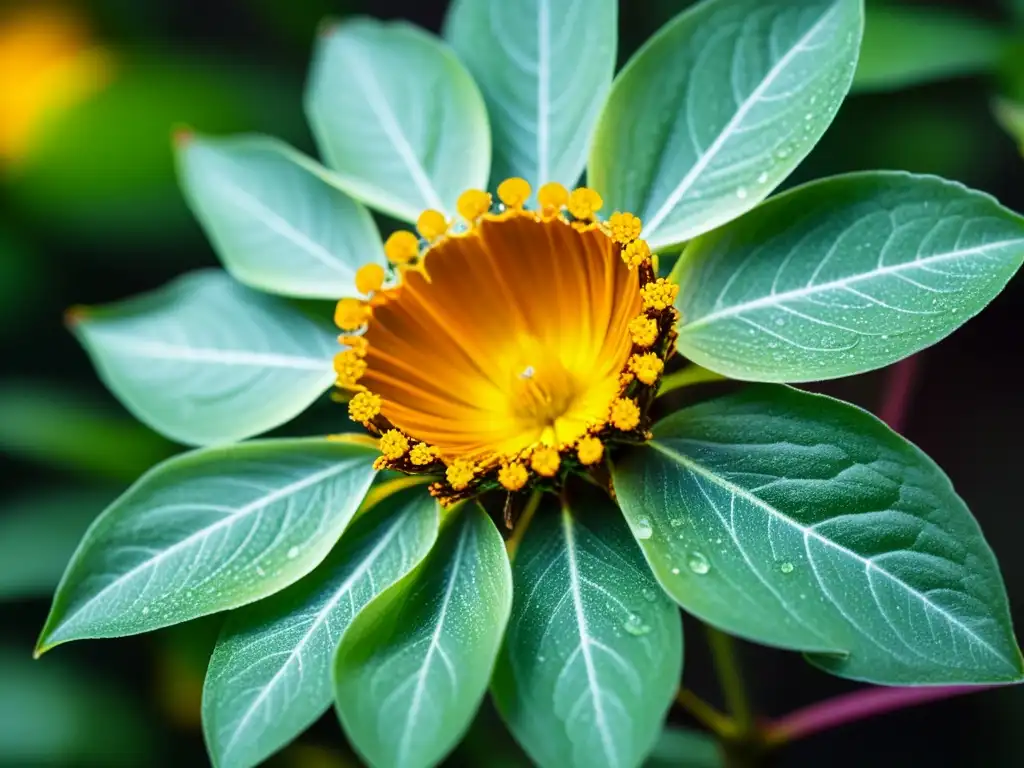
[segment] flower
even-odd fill
[[[458,198],[459,228],[437,211],[425,210],[417,220],[418,237],[408,230],[392,233],[386,248],[394,278],[386,288],[384,272],[376,263],[361,267],[356,279],[367,299],[340,299],[335,315],[338,326],[362,341],[355,351],[350,336],[341,337],[346,347],[337,357],[338,386],[354,393],[349,405],[350,416],[381,437],[379,466],[412,474],[437,475],[430,491],[445,503],[494,488],[516,493],[534,486],[553,487],[574,471],[586,472],[602,459],[605,443],[642,441],[646,435],[646,412],[670,350],[677,314],[672,305],[678,287],[654,273],[649,248],[639,238],[642,222],[632,213],[616,212],[606,220],[599,219],[600,195],[585,186],[569,191],[557,183],[544,185],[537,210],[525,208],[532,191],[525,179],[510,178],[497,185],[498,205],[485,190],[467,190]]]

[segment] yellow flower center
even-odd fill
[[[436,211],[423,212],[416,226],[423,241],[406,232],[392,235],[386,248],[399,278],[386,288],[382,275],[374,271],[369,299],[340,301],[336,321],[347,332],[366,327],[357,345],[349,335],[340,339],[350,347],[337,356],[338,385],[358,392],[350,402],[350,415],[381,436],[381,465],[409,472],[430,472],[444,478],[433,489],[444,501],[480,486],[520,490],[532,481],[553,483],[566,471],[600,463],[605,441],[644,429],[643,403],[649,403],[673,332],[672,285],[654,278],[647,246],[639,239],[640,221],[630,214],[616,214],[606,223],[595,220],[601,197],[584,187],[570,193],[559,185],[545,185],[538,194],[539,212],[522,210],[531,190],[525,180],[511,179],[498,186],[498,211],[490,194],[472,189],[460,197],[458,210],[465,223],[452,222]]]

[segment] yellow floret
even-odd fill
[[[385,254],[389,261],[398,265],[406,264],[419,256],[420,244],[419,238],[412,232],[400,229],[389,236],[384,245]]]
[[[590,466],[597,463],[603,458],[604,447],[601,441],[597,438],[593,436],[586,436],[577,443],[577,456],[581,464]]]
[[[418,218],[416,227],[422,237],[428,241],[434,240],[444,235],[448,230],[449,224],[442,212],[431,209],[427,209]]]
[[[515,177],[507,179],[499,184],[497,191],[498,196],[502,203],[511,209],[517,210],[522,208],[530,197],[531,191],[530,185],[525,179]]]
[[[336,325],[343,331],[354,331],[361,327],[369,318],[370,308],[361,300],[352,298],[343,298],[337,303],[334,318]]]
[[[531,467],[538,474],[545,477],[550,477],[556,474],[560,466],[560,456],[558,450],[552,447],[541,447],[534,451],[531,457]]]
[[[658,338],[658,326],[657,321],[644,315],[641,315],[631,320],[628,327],[633,343],[641,347],[646,348],[652,346]]]
[[[383,285],[385,277],[385,271],[383,267],[375,263],[369,263],[359,268],[356,273],[355,278],[355,284],[358,291],[363,294],[369,294],[380,290]]]
[[[655,353],[636,354],[630,358],[629,365],[630,371],[635,375],[638,380],[647,385],[653,385],[664,368],[664,363]]]
[[[348,408],[351,419],[358,422],[367,422],[371,420],[380,413],[381,405],[381,396],[368,392],[357,392],[349,402]]]
[[[679,293],[679,286],[664,278],[659,278],[655,281],[647,284],[640,290],[645,309],[663,310],[672,305]]]
[[[498,481],[504,488],[510,491],[517,491],[524,487],[528,479],[528,472],[525,466],[518,462],[514,462],[500,468],[498,474]]]
[[[623,244],[627,244],[635,240],[640,234],[642,227],[641,220],[636,216],[630,213],[616,212],[609,217],[607,223],[611,231],[612,239]]]
[[[634,400],[626,398],[619,398],[613,402],[610,411],[609,420],[613,426],[622,431],[632,431],[639,425],[640,415],[640,410],[637,404]]]
[[[395,460],[400,458],[406,454],[409,450],[409,442],[407,437],[399,431],[395,429],[391,429],[382,435],[379,442],[379,447],[383,456],[390,460]]]

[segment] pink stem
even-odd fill
[[[905,426],[909,402],[914,390],[916,380],[920,365],[919,357],[914,355],[896,363],[888,371],[878,416],[896,432],[902,432]]]
[[[849,723],[892,711],[987,689],[997,686],[971,686],[910,687],[892,688],[869,688],[833,698],[795,711],[775,720],[766,726],[765,735],[769,742],[787,742],[802,738]]]

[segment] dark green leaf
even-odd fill
[[[778,386],[751,386],[741,392],[677,412],[656,425],[652,442],[627,454],[614,470],[616,489],[627,518],[662,586],[687,610],[724,630],[760,642],[814,653],[813,662],[836,675],[885,684],[983,683],[1020,680],[1022,668],[997,563],[971,515],[942,472],[924,454],[865,411],[832,399]]]
[[[942,339],[983,309],[1003,288],[1024,260],[1024,219],[1005,209],[989,196],[937,178],[893,172],[874,172],[839,176],[803,186],[774,198],[735,222],[689,243],[672,275],[682,288],[676,303],[682,314],[678,346],[684,355],[703,366],[733,378],[766,381],[809,381],[851,375],[888,365]]]
[[[679,612],[656,583],[614,504],[602,492],[581,490],[562,508],[553,496],[540,506],[516,554],[513,571],[515,598],[507,635],[495,673],[493,691],[498,706],[514,735],[538,765],[553,768],[560,766],[637,766],[652,748],[676,693],[681,673],[683,647]]]
[[[332,700],[331,667],[341,637],[363,606],[410,571],[427,554],[437,535],[437,504],[422,484],[391,495],[357,520],[325,562],[314,572],[285,591],[231,613],[212,656],[203,693],[203,719],[206,741],[214,763],[221,768],[255,766],[293,739],[327,710]]]
[[[675,727],[665,727],[648,759],[644,764],[644,768],[723,768],[725,764],[721,748],[711,734]]]
[[[351,742],[368,763],[379,768],[417,768],[438,764],[455,745],[469,725],[486,691],[508,618],[512,600],[511,575],[503,541],[489,518],[476,505],[466,504],[451,513],[431,553],[415,571],[367,606],[348,630],[339,649],[334,670],[336,705],[341,722]]]
[[[96,520],[83,539],[62,580],[38,645],[40,653],[58,644],[77,639],[113,637],[144,632],[256,601],[288,586],[316,567],[326,556],[360,504],[373,478],[374,447],[357,441],[310,439],[260,441],[195,451],[166,461],[146,474]]]

